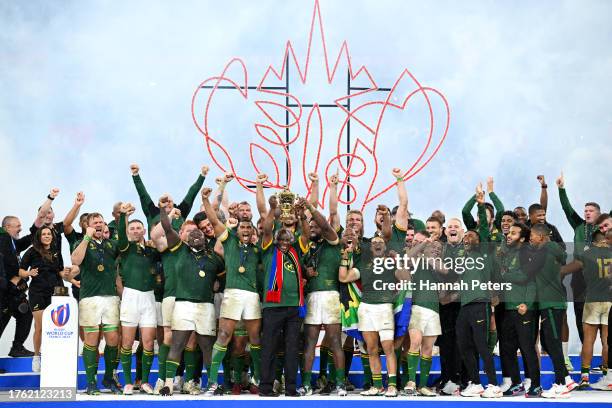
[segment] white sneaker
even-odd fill
[[[492,384],[488,384],[484,392],[480,395],[483,398],[500,398],[504,395],[499,387]]]
[[[600,380],[595,383],[590,385],[591,388],[603,391],[612,391],[612,373],[610,368],[606,376],[601,377]]]
[[[504,377],[500,386],[500,389],[502,393],[503,393],[509,390],[510,389],[512,385],[512,381],[510,377]]]
[[[204,395],[206,397],[213,397],[215,394],[219,386],[217,385],[219,384],[211,384],[205,392]]]
[[[384,388],[380,388],[380,389],[373,386],[367,390],[361,392],[360,395],[363,396],[380,396],[384,395],[385,391]]]
[[[449,380],[441,390],[442,394],[447,395],[456,395],[458,394],[460,389],[459,385],[458,385],[453,382]]]
[[[570,392],[572,391],[578,387],[578,383],[577,383],[569,376],[567,376],[565,380],[565,385]]]
[[[398,395],[398,391],[396,387],[394,386],[389,386],[384,394],[385,397],[397,397]],[[344,395],[346,395],[346,390],[345,393]]]
[[[133,384],[125,384],[124,388],[123,389],[123,395],[133,395]]]
[[[155,385],[154,390],[154,395],[159,395],[161,388],[163,388],[164,384],[164,380],[158,378]]]
[[[460,393],[461,396],[466,397],[478,397],[484,392],[484,388],[479,384],[474,384],[470,382],[469,382],[467,387]]]
[[[528,390],[531,388],[531,379],[529,378],[525,378],[523,382],[524,389],[527,391]]]
[[[549,390],[542,392],[541,396],[544,398],[555,399],[559,398],[563,399],[571,397],[570,391],[565,385],[553,384]]]
[[[152,386],[148,383],[141,383],[140,390],[141,393],[144,393],[148,395],[153,395],[154,390]]]
[[[184,384],[181,391],[182,394],[190,394],[194,395],[192,393],[197,386],[197,385],[193,379],[184,383]]]
[[[180,376],[176,376],[174,379],[173,388],[175,392],[180,392],[183,387],[184,381],[182,377]]]
[[[37,373],[40,372],[41,368],[41,356],[39,355],[34,355],[32,359],[32,371]]]

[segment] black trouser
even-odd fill
[[[458,346],[461,351],[460,355],[462,356],[468,378],[468,380],[475,384],[480,384],[479,366],[478,355],[482,358],[487,376],[489,384],[497,385],[496,374],[493,358],[493,356],[488,347],[488,339],[490,319],[489,303],[471,303],[461,307],[456,322],[456,334],[458,342]]]
[[[437,342],[439,348],[441,368],[441,384],[443,385],[449,380],[457,384],[460,384],[461,360],[461,354],[458,349],[456,331],[456,325],[457,319],[461,305],[457,302],[452,302],[445,305],[440,304],[439,312],[442,334],[438,337]]]
[[[582,270],[572,273],[571,284],[570,284],[572,291],[571,298],[573,302],[573,306],[575,315],[575,322],[581,344],[582,344],[584,336],[583,331],[583,325],[582,320],[583,314],[586,285],[583,274]]]
[[[20,292],[14,284],[10,282],[8,282],[9,289],[5,292],[0,294],[6,302],[0,307],[0,337],[1,337],[12,316],[16,321],[16,325],[13,343],[14,348],[21,348],[29,335],[32,325],[33,315],[26,300],[27,309],[26,313],[23,313],[18,310],[20,303],[18,300],[17,296]]]
[[[494,308],[495,322],[499,345],[498,349],[501,355],[501,346],[503,339],[503,331],[502,329],[504,320],[505,312],[505,306],[503,302],[501,302]],[[502,377],[504,378],[509,377],[508,371],[504,361],[500,358],[501,365]]]
[[[272,388],[275,377],[275,359],[279,341],[279,332],[284,331],[284,360],[285,394],[296,394],[296,382],[299,358],[298,354],[300,330],[302,320],[299,316],[299,312],[298,307],[268,307],[263,309],[262,323],[263,327],[262,332],[263,337],[261,357],[261,371],[260,392],[267,394],[272,392]]]
[[[565,378],[568,374],[563,353],[561,337],[561,331],[565,309],[552,309],[548,309],[540,310],[541,325],[540,330],[542,348],[548,353],[552,361],[555,373],[555,384],[565,384]]]
[[[539,318],[539,315],[530,310],[521,316],[516,310],[506,310],[504,314],[504,320],[502,329],[503,333],[503,340],[500,344],[500,352],[502,361],[505,361],[506,368],[513,384],[521,383],[517,354],[517,350],[520,350],[526,373],[528,372],[531,380],[532,387],[540,386],[540,373],[537,356],[535,348],[534,333],[537,328],[535,319]]]

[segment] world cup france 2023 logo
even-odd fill
[[[329,198],[330,178],[338,179],[337,192],[339,202],[362,209],[395,186],[397,181],[391,174],[393,168],[401,168],[403,180],[407,181],[424,169],[438,153],[447,135],[450,122],[450,107],[444,95],[434,88],[424,85],[407,69],[400,65],[394,70],[392,61],[377,61],[380,72],[372,75],[365,65],[355,65],[352,61],[347,41],[342,42],[338,53],[329,53],[319,3],[315,0],[304,55],[295,51],[292,41],[287,41],[281,63],[267,65],[257,61],[247,70],[247,62],[240,58],[232,58],[219,74],[207,78],[198,85],[192,97],[192,118],[197,129],[203,136],[206,148],[212,160],[221,171],[232,173],[242,187],[254,194],[256,174],[265,173],[269,176],[263,187],[280,190],[285,187],[309,199],[312,188],[311,171],[321,175],[319,201],[320,208],[325,208]],[[262,68],[262,76],[253,84],[248,72]],[[406,59],[394,49],[388,47],[387,58]],[[387,39],[382,35],[376,39],[383,46]],[[388,87],[378,85],[376,81],[388,81]],[[281,181],[280,170],[286,174]]]
[[[69,304],[65,304],[59,306],[53,310],[52,310],[51,314],[51,318],[56,327],[60,328],[64,326],[68,323],[70,316],[70,309]]]

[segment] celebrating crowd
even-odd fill
[[[562,175],[556,182],[561,205],[574,232],[573,244],[566,245],[555,227],[546,221],[548,198],[544,176],[538,176],[541,191],[539,203],[508,211],[494,191],[493,178],[487,179],[486,192],[481,184],[462,210],[462,218],[447,218],[436,209],[424,222],[412,217],[401,169],[393,169],[399,203],[393,208],[379,204],[373,221],[377,230],[371,238],[364,236],[365,219],[359,210],[349,210],[343,223],[338,214],[338,175],[330,176],[328,214],[319,211],[319,176],[308,174],[312,187],[308,198],[297,198],[287,191],[265,198],[266,174],[256,176],[256,209],[260,218],[255,219],[249,202],[231,203],[225,188],[235,177],[228,173],[217,179],[215,191],[203,185],[209,169],[205,166],[181,203],[176,204],[168,193],[153,202],[134,163],[130,170],[146,220],[134,219],[135,206],[128,202],[115,203],[109,223],[99,212],[80,213],[86,197],[80,191],[63,222],[56,222],[52,206],[60,191],[53,188],[40,208],[28,235],[21,237],[21,222],[16,216],[4,216],[0,233],[0,335],[12,317],[17,324],[10,357],[33,356],[32,369],[39,372],[42,315],[57,287],[70,286],[79,303],[79,319],[88,394],[100,394],[97,378],[100,340],[105,339],[103,388],[128,395],[138,389],[148,394],[172,395],[174,391],[209,396],[248,392],[265,396],[308,396],[314,393],[344,395],[355,389],[347,377],[356,348],[364,369],[363,396],[441,395],[493,398],[522,395],[529,397],[568,398],[574,389],[612,390],[612,371],[607,371],[612,294],[612,218],[593,202],[585,203],[583,217],[571,207]],[[580,381],[573,381],[567,347],[569,336],[577,335],[582,343]],[[554,367],[555,383],[546,391],[540,385],[540,352],[548,354]],[[429,378],[434,347],[438,346],[442,372],[438,379]],[[590,367],[598,333],[602,346],[602,366]],[[157,341],[159,371],[156,384],[148,383]],[[568,328],[566,313],[568,302],[574,307],[577,331]],[[312,377],[315,353],[322,329],[318,377]],[[498,383],[493,354],[497,347],[501,359],[502,381]],[[34,353],[23,348],[34,320]],[[62,234],[70,245],[70,263],[62,258]],[[202,201],[200,211],[189,217],[198,194]],[[599,369],[604,376],[590,384],[589,374]],[[132,378],[133,347],[136,340],[136,377]],[[517,354],[519,350],[526,375],[521,379]],[[480,380],[480,359],[487,378],[485,387]],[[117,368],[122,366],[123,384],[118,383]],[[209,381],[199,386],[204,369]],[[562,282],[568,274],[571,283],[568,289]]]

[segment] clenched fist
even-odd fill
[[[130,169],[133,176],[135,176],[139,174],[139,165],[134,163],[130,165]]]
[[[212,191],[212,189],[207,187],[204,187],[201,191],[201,196],[203,200],[208,200]]]

